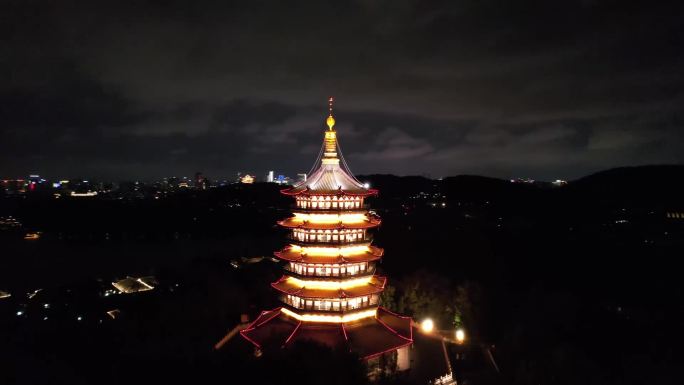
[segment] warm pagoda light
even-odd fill
[[[275,253],[276,258],[288,262],[283,268],[283,277],[270,285],[277,291],[283,306],[262,313],[240,334],[260,351],[266,346],[287,346],[290,342],[304,338],[330,345],[347,346],[350,351],[361,354],[364,359],[371,359],[384,354],[408,354],[407,346],[412,343],[413,320],[393,313],[379,305],[387,279],[375,274],[378,262],[384,253],[382,248],[372,245],[372,231],[381,224],[380,218],[369,210],[366,199],[379,193],[356,179],[347,166],[339,146],[331,97],[320,156],[305,179],[281,192],[295,199],[294,215],[277,222],[281,226],[289,230],[288,245]]]
[[[432,319],[428,318],[424,320],[423,320],[421,324],[421,329],[426,333],[430,333],[433,331],[434,327],[434,323]]]
[[[370,252],[370,248],[367,246],[361,246],[339,247],[341,248],[333,247],[302,247],[298,245],[291,245],[291,250],[295,252],[300,252],[306,254],[310,256],[348,256],[361,254],[365,253]]]
[[[459,328],[459,329],[456,330],[455,335],[457,343],[461,344],[464,343],[466,337],[465,334],[464,330]]]
[[[304,221],[317,224],[336,223],[342,222],[345,223],[358,223],[362,222],[367,221],[368,217],[364,214],[314,214],[294,213],[295,218],[296,220],[304,222]]]
[[[310,314],[298,314],[286,308],[283,308],[279,310],[285,314],[294,318],[300,321],[311,322],[334,323],[345,323],[359,320],[371,317],[375,317],[377,310],[376,308],[340,316],[336,315]]]
[[[305,287],[309,289],[335,290],[346,289],[357,287],[366,286],[371,281],[372,276],[342,281],[329,281],[307,280],[302,280],[292,277],[287,278],[288,283],[300,287]]]

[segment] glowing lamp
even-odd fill
[[[465,333],[463,329],[457,329],[455,333],[455,336],[457,343],[461,344],[464,343],[465,339]]]
[[[427,333],[431,333],[433,331],[434,327],[434,323],[430,318],[426,318],[428,319],[423,320],[421,324],[421,328],[423,332]]]

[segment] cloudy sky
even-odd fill
[[[17,177],[36,172],[49,177],[148,178],[203,172],[213,178],[231,177],[239,171],[263,175],[268,170],[289,174],[308,171],[320,147],[329,95],[335,95],[339,137],[346,158],[355,173],[427,174],[434,177],[462,174],[480,174],[505,178],[523,176],[540,179],[573,178],[615,166],[684,162],[684,7],[681,1],[502,1],[480,0],[436,1],[214,1],[58,1],[0,0],[0,176]]]

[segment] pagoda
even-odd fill
[[[284,262],[284,275],[271,285],[278,293],[282,306],[272,310],[262,312],[253,322],[239,333],[259,351],[287,346],[297,341],[310,340],[336,348],[345,347],[366,360],[397,352],[398,367],[408,367],[408,348],[413,342],[411,318],[395,314],[378,304],[386,283],[386,277],[376,275],[376,265],[383,256],[383,249],[373,245],[369,231],[379,226],[382,220],[370,212],[365,200],[379,192],[359,182],[349,170],[340,151],[330,97],[329,114],[321,150],[308,179],[280,192],[295,199],[292,216],[277,223],[289,230],[288,245],[274,255]]]

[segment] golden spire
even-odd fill
[[[326,121],[326,123],[331,131],[332,131],[333,127],[335,124],[335,120],[333,117],[333,106],[334,98],[330,96],[329,101],[329,115]]]
[[[337,147],[336,132],[333,128],[335,124],[335,120],[333,116],[333,104],[334,98],[330,96],[329,101],[329,115],[326,121],[326,123],[330,129],[325,132],[324,145],[323,164],[338,164],[339,160],[337,157]]]

